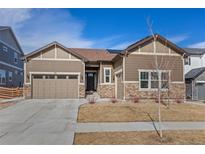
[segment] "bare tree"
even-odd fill
[[[159,78],[159,74],[160,74],[159,70],[160,70],[158,62],[158,58],[157,54],[153,54],[156,56],[154,56],[155,58],[155,70],[154,70],[157,74],[158,78],[157,76],[158,80],[158,86],[157,90],[158,98],[157,97],[158,101],[158,112],[159,128],[159,133],[161,140],[163,136],[163,134],[161,126],[161,90]],[[152,25],[152,21],[151,23],[149,18],[148,17],[147,22],[148,28],[154,40],[153,42],[154,44],[154,48],[153,46],[154,53],[156,53],[156,41],[157,39],[154,33],[153,34]]]
[[[170,70],[172,70],[174,67],[174,62],[173,60],[170,64],[170,61],[167,61],[163,59],[163,56],[160,57],[162,58],[158,58],[157,52],[157,48],[156,44],[157,40],[157,35],[154,34],[152,27],[152,23],[148,17],[147,22],[148,28],[153,38],[153,45],[154,59],[154,63],[152,67],[154,68],[153,73],[152,71],[151,77],[155,78],[157,82],[155,86],[157,89],[157,94],[158,110],[158,114],[159,130],[157,130],[160,137],[162,140],[163,134],[163,132],[161,128],[161,106],[163,97],[162,96],[162,89],[165,88],[166,90],[165,94],[167,94],[167,101],[168,103],[166,105],[168,109],[170,105],[170,75],[171,77]],[[162,69],[167,71],[169,73],[164,73],[162,77]]]

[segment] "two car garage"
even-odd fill
[[[78,98],[79,93],[78,86],[79,81],[78,79],[78,75],[45,75],[35,74],[37,75],[32,75],[32,98],[37,99],[74,99]]]

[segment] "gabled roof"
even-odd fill
[[[73,50],[75,52],[84,57],[89,61],[91,62],[104,61],[110,61],[118,54],[114,53],[111,53],[107,51],[109,50],[103,49],[97,49],[81,48],[67,48]]]
[[[205,71],[205,67],[201,67],[201,68],[192,69],[192,70],[187,73],[186,72],[185,79],[194,79],[198,77],[200,75]]]
[[[128,53],[132,52],[131,49],[136,48],[142,46],[148,42],[152,41],[152,39],[153,41],[155,37],[159,42],[161,42],[165,44],[177,52],[182,55],[187,53],[186,52],[186,51],[176,45],[170,41],[158,34],[154,34],[154,36],[151,35],[146,37],[145,38],[138,41],[128,46],[123,52],[125,54],[127,51]]]
[[[24,56],[24,59],[30,58],[29,57],[39,53],[40,52],[45,49],[50,47],[54,45],[57,45],[64,49],[66,51],[67,51],[76,56],[84,61],[86,61],[88,60],[84,57],[80,55],[74,51],[70,48],[67,48],[61,44],[55,41],[42,47]]]
[[[0,31],[3,30],[1,31],[5,30],[9,30],[11,33],[18,47],[22,54],[24,54],[24,53],[15,35],[11,27],[7,26],[0,26]]]
[[[201,55],[205,54],[205,48],[183,48],[187,53],[189,55]]]

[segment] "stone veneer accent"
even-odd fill
[[[115,85],[98,85],[97,92],[100,96],[102,98],[113,98],[115,95]]]
[[[79,85],[79,98],[85,98],[85,85]]]
[[[125,83],[125,98],[128,99],[129,99],[134,96],[138,97],[142,99],[150,99],[157,98],[157,92],[155,91],[139,91],[139,84],[137,83]],[[185,84],[183,83],[171,83],[170,86],[169,95],[171,100],[172,99],[185,99]],[[168,96],[168,91],[164,91],[166,92],[162,92],[162,96],[163,98],[167,98]]]

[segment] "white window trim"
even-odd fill
[[[7,47],[3,45],[3,50],[4,52],[8,52],[8,47]]]
[[[111,67],[106,67],[102,68],[104,69],[104,75],[103,73],[104,77],[104,82],[102,83],[107,84],[111,84]],[[109,78],[109,82],[106,82],[106,73],[105,75],[106,70],[109,70],[110,71]]]
[[[12,49],[16,52],[20,54],[23,54],[21,52],[10,45],[5,42],[1,40],[0,41],[0,42],[7,46],[8,47]]]
[[[190,66],[191,64],[191,57],[188,57],[183,60],[186,62],[184,62],[186,66]]]
[[[144,69],[143,71],[142,69],[138,71],[139,73],[138,72],[139,82],[139,91],[156,91],[159,89],[157,88],[151,88],[151,72],[158,72],[155,70],[148,70]],[[141,72],[148,72],[149,76],[148,74],[148,88],[141,88],[141,75],[140,77]],[[168,72],[169,76],[168,82],[169,82],[170,76],[170,70],[159,70],[159,75],[160,73],[159,78],[159,86],[161,91],[166,91],[169,89],[167,88],[165,89],[164,87],[162,90],[161,85],[161,80],[162,82],[161,77],[161,73],[164,72]]]
[[[6,71],[1,69],[0,68],[0,73],[1,71],[4,72],[4,73],[5,82],[3,84],[2,79],[1,77],[0,79],[0,85],[5,85],[6,83]]]

